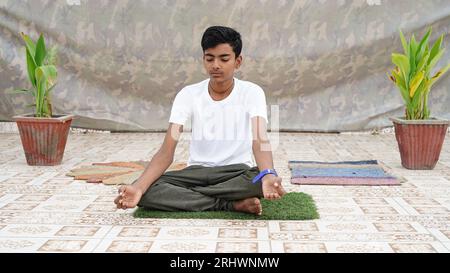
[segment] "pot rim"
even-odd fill
[[[448,125],[450,124],[450,120],[444,119],[443,118],[431,117],[430,119],[422,120],[407,120],[403,117],[391,117],[389,118],[393,123],[402,124],[408,124],[415,125],[413,124],[420,125]]]
[[[51,122],[56,123],[61,122],[63,123],[68,121],[74,119],[75,116],[71,114],[65,114],[53,115],[55,116],[50,118],[46,117],[34,117],[34,113],[27,113],[29,114],[18,115],[11,117],[17,122]]]

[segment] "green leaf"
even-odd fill
[[[412,80],[410,85],[409,96],[412,97],[414,96],[419,86],[424,78],[424,72],[422,71],[420,71]]]
[[[410,45],[410,53],[408,57],[409,57],[410,67],[410,71],[409,75],[411,79],[412,78],[416,71],[416,62],[415,55],[417,54],[413,53],[416,51],[413,48],[412,42]]]
[[[411,45],[410,51],[411,49],[410,54],[413,54],[415,57],[418,48],[418,44],[416,40],[415,39],[415,35],[413,34],[410,41],[410,47]]]
[[[32,85],[36,88],[36,82],[35,73],[36,65],[33,58],[32,58],[30,54],[27,49],[26,53],[26,57],[27,71],[29,79]]]
[[[31,56],[32,56],[33,60],[35,55],[36,47],[35,43],[31,40],[29,36],[28,36],[22,32],[21,35],[23,40],[24,40],[26,47],[27,51],[29,51]]]
[[[9,90],[5,91],[5,93],[10,94],[18,94],[29,93],[30,91],[31,90],[23,89],[18,89],[14,90]]]
[[[405,55],[408,55],[409,53],[409,48],[408,43],[407,43],[405,38],[401,30],[399,30],[400,34],[401,41],[404,51]]]
[[[441,35],[435,43],[432,48],[430,52],[430,55],[428,63],[429,65],[434,58],[440,51],[441,46],[443,41],[444,35]]]
[[[442,49],[437,53],[437,56],[436,54],[430,62],[429,60],[429,64],[427,68],[429,72],[430,70],[431,72],[431,70],[437,63],[441,58],[443,55],[445,51],[446,50]]]
[[[425,85],[424,81],[421,81],[420,85],[418,87],[412,97],[412,103],[414,108],[417,109],[417,106],[418,108],[420,102],[420,98],[421,98],[425,89]]]
[[[422,39],[418,47],[418,49],[415,57],[416,59],[420,59],[423,55],[425,51],[426,47],[427,44],[432,31],[432,30],[431,26],[425,35]]]
[[[50,115],[45,111],[48,110],[45,104],[46,98],[48,94],[47,88],[49,80],[56,78],[57,74],[56,66],[51,65],[43,66],[37,68],[35,72],[36,76],[37,83],[36,102],[36,115],[40,117]]]
[[[44,75],[47,79],[53,79],[57,77],[57,70],[55,66],[53,65],[44,65],[46,66],[41,66],[37,68],[35,72],[36,74],[36,78],[40,77],[41,79]]]
[[[428,62],[428,61],[430,54],[427,49],[424,53],[424,54],[420,60],[417,66],[417,71],[423,71],[425,67],[425,66]]]
[[[448,64],[448,65],[440,70],[431,78],[430,87],[443,75],[450,69],[450,64]]]
[[[38,40],[36,45],[35,62],[37,66],[41,66],[42,65],[47,53],[46,50],[43,34],[41,34]]]
[[[400,90],[400,93],[406,104],[407,102],[407,104],[410,103],[410,99],[409,94],[405,88],[401,86],[397,85]]]
[[[410,65],[409,60],[407,56],[402,54],[393,53],[392,56],[392,61],[400,70],[400,71],[402,74],[405,81],[405,86],[408,90],[409,86],[409,81]]]

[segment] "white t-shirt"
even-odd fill
[[[199,83],[187,86],[180,91],[176,96],[173,104],[169,121],[171,123],[185,125],[190,117],[192,121],[192,135],[188,165],[200,165],[209,167],[243,163],[249,166],[255,166],[252,155],[252,139],[251,118],[258,116],[262,117],[267,121],[267,109],[265,95],[261,87],[251,82],[239,80],[235,78],[233,91],[224,99],[220,101],[214,101],[209,94],[208,89],[209,79],[203,81]]]

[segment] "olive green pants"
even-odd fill
[[[144,194],[139,202],[138,206],[153,210],[172,211],[186,211],[233,210],[233,201],[246,199],[252,197],[263,197],[262,188],[260,182],[253,184],[252,180],[259,172],[257,167],[250,168],[245,164],[235,164],[231,165],[214,167],[205,167],[196,165],[190,166],[182,170],[166,172],[156,181],[152,185]]]

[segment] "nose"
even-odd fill
[[[216,59],[215,59],[212,64],[212,68],[215,70],[216,70],[220,69],[220,65],[218,60]]]

